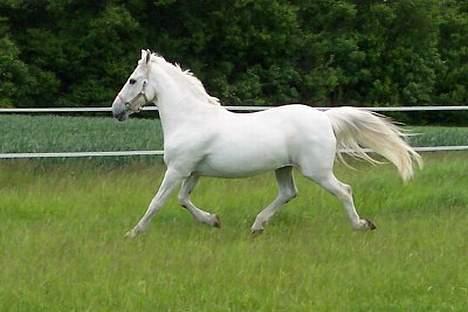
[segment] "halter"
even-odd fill
[[[125,101],[125,100],[120,94],[119,92],[118,97],[123,103],[124,101],[125,105],[125,106],[127,110],[131,110],[133,112],[139,112],[141,108],[142,107],[151,102],[152,101],[149,101],[146,95],[146,89],[147,81],[146,79],[143,83],[143,86],[141,91],[133,98],[129,101]],[[144,104],[139,107],[136,109],[133,108],[133,105],[142,95],[145,101]]]

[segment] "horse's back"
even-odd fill
[[[314,108],[299,104],[286,105],[255,113],[229,113],[224,123],[219,128],[223,136],[232,139],[233,143],[244,144],[249,142],[258,144],[275,145],[279,148],[304,143],[305,140],[312,144],[327,140],[330,136],[334,137],[330,122],[326,114]]]

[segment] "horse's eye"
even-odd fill
[[[134,79],[130,79],[129,82],[131,85],[135,84],[136,82],[136,80]]]

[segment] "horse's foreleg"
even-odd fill
[[[163,205],[171,193],[178,184],[182,181],[183,177],[178,172],[174,170],[168,169],[166,172],[162,182],[156,194],[150,203],[148,209],[142,217],[134,228],[126,234],[126,237],[132,238],[136,236],[140,233],[145,231],[151,219],[156,213]]]
[[[190,199],[190,195],[193,190],[199,179],[199,175],[192,175],[184,180],[181,187],[178,197],[179,202],[181,206],[189,211],[195,219],[202,223],[207,223],[205,224],[211,225],[215,227],[220,227],[220,221],[217,215],[209,213],[198,208],[192,203]]]
[[[258,214],[254,223],[251,228],[252,233],[256,234],[263,232],[264,226],[277,211],[286,203],[296,196],[297,192],[294,180],[292,174],[292,167],[284,167],[276,170],[275,173],[279,189],[278,194],[274,201],[264,209]]]

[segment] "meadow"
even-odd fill
[[[424,154],[425,166],[410,183],[403,185],[391,165],[372,166],[355,162],[356,171],[337,165],[337,176],[353,186],[356,205],[361,215],[373,220],[379,228],[371,232],[353,232],[338,201],[320,188],[296,174],[299,196],[282,209],[260,236],[253,238],[248,230],[256,215],[275,196],[276,188],[272,173],[247,179],[233,180],[204,178],[193,194],[193,201],[200,207],[221,216],[222,229],[215,229],[196,223],[187,212],[179,207],[174,196],[154,219],[147,233],[135,240],[123,239],[124,233],[131,228],[145,210],[161,179],[164,166],[153,158],[120,161],[109,160],[113,165],[86,159],[71,159],[58,162],[22,160],[0,162],[0,311],[468,311],[468,154],[464,152],[446,153]],[[134,149],[160,149],[160,130],[157,121],[135,120],[122,124],[103,118],[0,116],[2,152]],[[452,133],[452,139],[440,136],[440,131],[424,128],[448,144],[466,144],[466,129],[437,128]]]

